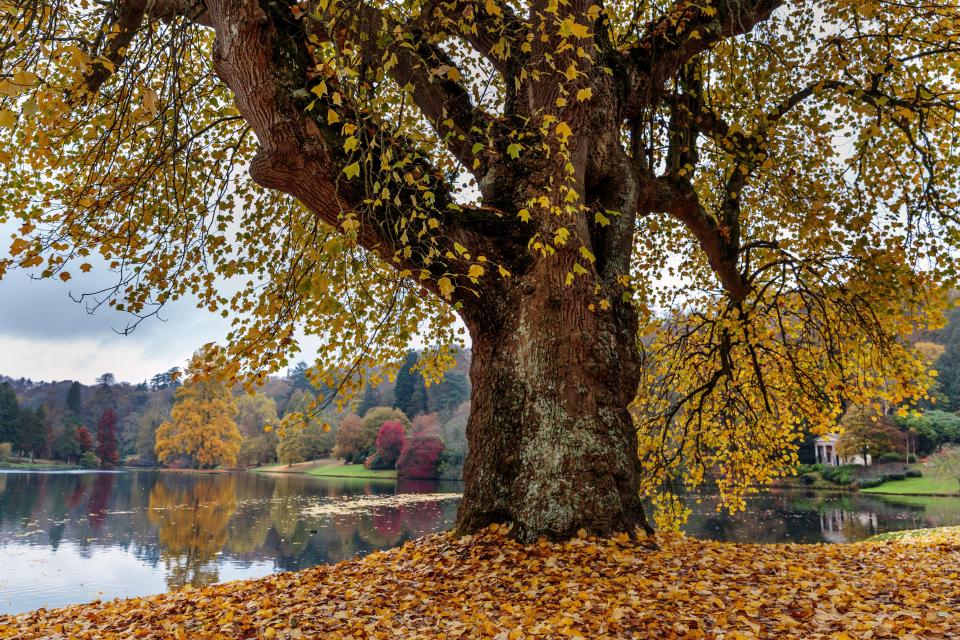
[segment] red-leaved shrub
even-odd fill
[[[406,434],[403,425],[398,421],[385,421],[380,428],[376,440],[376,448],[386,468],[392,469],[396,465],[404,446],[406,442]]]
[[[397,464],[397,476],[403,478],[435,478],[438,462],[445,445],[440,437],[431,433],[416,433],[408,439],[401,452]]]

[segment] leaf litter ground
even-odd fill
[[[647,540],[578,538],[568,542],[521,545],[509,539],[502,528],[493,527],[476,536],[459,538],[444,533],[427,536],[395,549],[330,566],[142,598],[109,601],[0,617],[0,638],[92,639],[139,638],[209,639],[378,638],[402,639],[483,638],[514,640],[525,638],[728,638],[832,638],[960,638],[960,527],[891,541],[833,545],[753,545],[703,541],[670,534],[658,534],[656,550]]]

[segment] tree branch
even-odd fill
[[[625,117],[630,118],[641,112],[644,106],[655,103],[666,81],[677,73],[689,60],[708,49],[721,40],[748,33],[757,25],[767,20],[777,8],[785,4],[785,0],[718,0],[714,2],[699,0],[679,0],[660,18],[651,22],[638,42],[629,50],[627,67],[628,93],[625,103]]]

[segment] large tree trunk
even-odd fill
[[[486,301],[479,311],[465,314],[473,344],[471,413],[467,429],[469,452],[465,467],[465,493],[458,515],[458,531],[469,534],[493,523],[513,523],[513,535],[524,541],[570,538],[581,529],[594,533],[634,532],[638,526],[647,527],[638,493],[639,464],[635,431],[627,408],[635,393],[639,374],[635,315],[628,306],[619,304],[607,311],[591,310],[586,286],[564,285],[563,260],[544,260],[494,302]]]

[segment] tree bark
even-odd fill
[[[544,260],[503,294],[464,314],[473,343],[471,412],[467,428],[469,451],[464,471],[465,493],[458,515],[457,530],[466,535],[494,523],[513,523],[512,535],[523,541],[570,538],[582,529],[593,534],[633,533],[639,525],[649,532],[638,493],[639,465],[635,431],[627,408],[635,393],[639,377],[636,316],[628,305],[616,305],[605,312],[591,311],[584,290],[589,287],[563,284],[564,271],[556,261]]]

